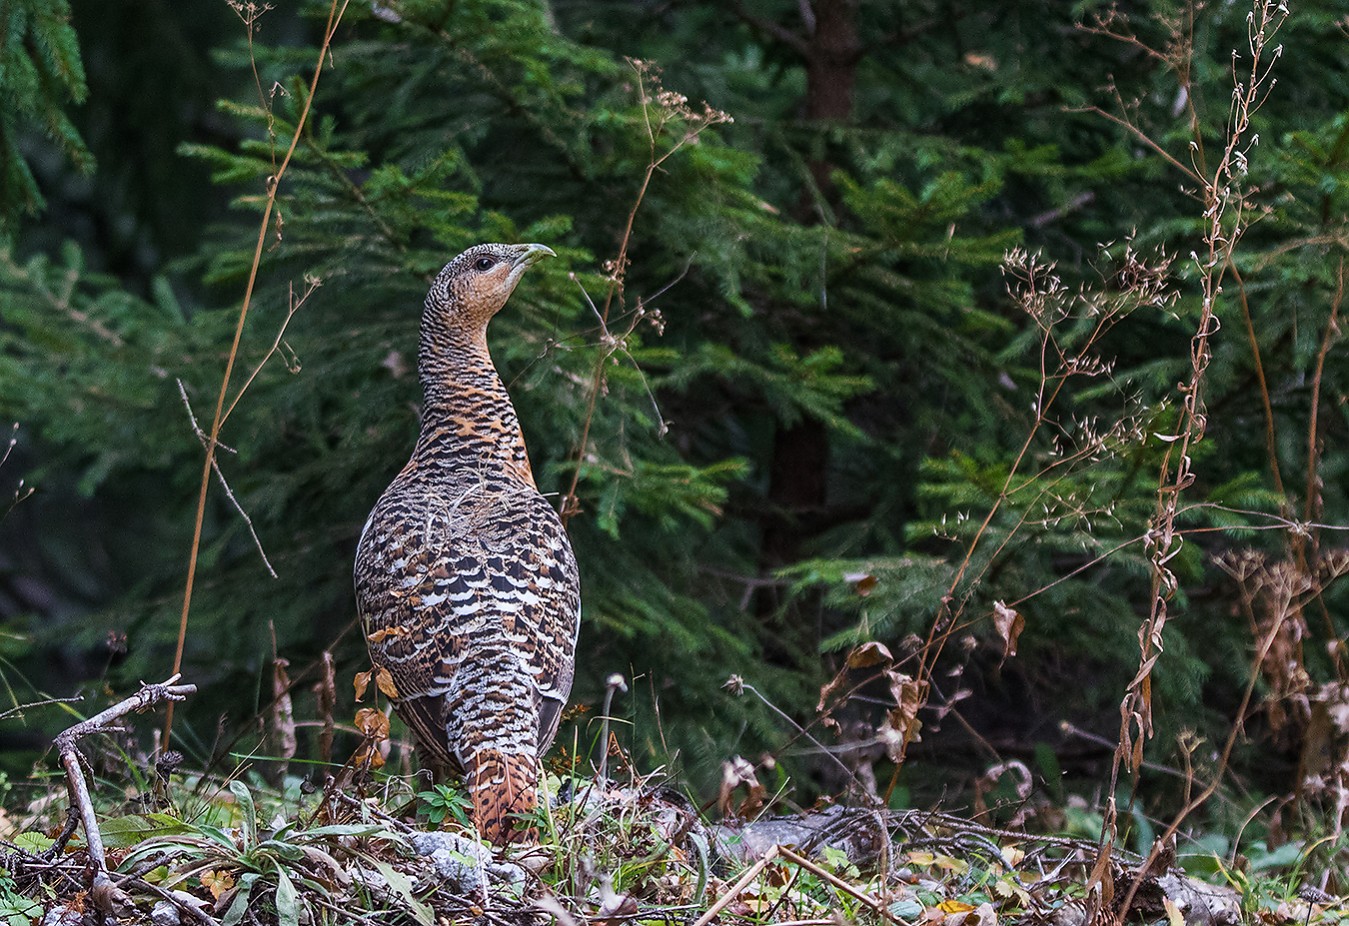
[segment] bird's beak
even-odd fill
[[[516,245],[517,253],[512,262],[513,267],[525,268],[547,257],[556,257],[555,251],[544,245],[535,243]]]

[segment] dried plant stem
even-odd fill
[[[211,466],[226,496],[245,524],[265,567],[272,578],[277,578],[277,574],[272,566],[250,517],[237,498],[222,472],[217,460],[212,456]],[[209,440],[201,428],[194,414],[183,383],[180,378],[177,382],[180,395],[194,432],[203,446],[208,446]],[[225,446],[217,442],[217,448]]]
[[[1191,340],[1191,365],[1189,379],[1181,388],[1183,399],[1179,432],[1169,437],[1159,473],[1156,507],[1148,542],[1152,549],[1151,611],[1148,620],[1139,628],[1140,662],[1122,703],[1119,744],[1112,773],[1112,796],[1122,762],[1136,770],[1142,762],[1142,742],[1151,735],[1151,672],[1163,649],[1163,631],[1168,617],[1168,602],[1176,591],[1176,580],[1166,564],[1179,553],[1181,538],[1175,527],[1181,493],[1194,482],[1189,449],[1203,437],[1206,421],[1201,389],[1211,355],[1210,341],[1219,329],[1216,307],[1225,270],[1231,263],[1231,254],[1243,230],[1243,195],[1231,188],[1243,170],[1245,156],[1241,148],[1252,115],[1259,107],[1273,64],[1262,64],[1262,52],[1280,25],[1284,15],[1270,0],[1255,0],[1249,21],[1250,69],[1247,81],[1237,83],[1224,153],[1203,189],[1206,257],[1201,261],[1201,315]],[[1237,212],[1230,228],[1224,228],[1223,220],[1230,207]]]
[[[1196,795],[1188,799],[1185,805],[1169,824],[1165,831],[1154,842],[1144,863],[1139,866],[1140,875],[1132,881],[1119,909],[1127,911],[1143,880],[1141,873],[1148,871],[1164,846],[1171,842],[1185,820],[1196,810],[1210,799],[1221,784],[1237,741],[1245,728],[1245,723],[1256,686],[1261,677],[1260,668],[1278,637],[1289,614],[1285,613],[1271,623],[1250,665],[1249,678],[1236,714],[1236,719],[1228,733],[1216,766],[1207,785]]]
[[[694,922],[691,926],[706,926],[727,906],[736,899],[739,895],[778,855],[782,851],[779,846],[773,845],[767,852],[745,871],[742,875],[727,891]]]
[[[1287,514],[1287,500],[1277,453],[1276,428],[1271,398],[1244,280],[1235,264],[1229,260],[1228,267],[1238,287],[1238,295],[1255,372],[1260,392],[1266,425],[1266,449],[1275,490],[1282,500],[1281,507]]]
[[[33,702],[17,705],[12,708],[0,712],[0,720],[4,720],[14,716],[22,717],[24,710],[56,704],[64,704],[77,703],[83,700],[83,694],[70,697],[58,698],[46,698]]]
[[[1195,482],[1190,448],[1204,437],[1207,420],[1201,391],[1211,355],[1210,341],[1220,329],[1216,306],[1225,272],[1232,264],[1232,254],[1245,228],[1245,193],[1236,188],[1245,172],[1246,151],[1254,142],[1245,141],[1251,119],[1272,87],[1271,70],[1282,49],[1275,49],[1269,64],[1262,61],[1266,47],[1287,16],[1287,9],[1271,0],[1254,0],[1247,19],[1250,66],[1244,80],[1236,73],[1223,155],[1211,173],[1203,173],[1204,256],[1195,258],[1201,273],[1201,315],[1190,342],[1190,375],[1180,389],[1183,398],[1177,432],[1162,438],[1168,442],[1159,470],[1156,504],[1147,540],[1152,568],[1149,616],[1139,629],[1139,663],[1120,703],[1120,723],[1106,800],[1098,858],[1088,883],[1095,921],[1108,918],[1113,892],[1108,861],[1117,830],[1116,796],[1121,768],[1127,767],[1135,776],[1142,767],[1144,742],[1153,735],[1151,674],[1162,653],[1170,602],[1179,585],[1168,564],[1180,551],[1183,538],[1175,526],[1182,493]],[[1211,785],[1183,813],[1182,817],[1214,793],[1225,767],[1232,739]],[[1196,165],[1184,173],[1192,178],[1202,170],[1203,148],[1197,144],[1191,148]]]
[[[644,128],[647,136],[649,153],[643,177],[628,213],[616,257],[610,266],[609,282],[602,309],[597,310],[604,349],[595,362],[589,385],[586,408],[575,454],[572,479],[562,498],[560,515],[564,526],[580,511],[577,491],[599,397],[604,387],[604,372],[606,364],[615,351],[623,348],[623,339],[611,337],[607,328],[615,298],[622,304],[626,274],[636,218],[656,173],[666,161],[710,126],[732,121],[730,115],[705,107],[701,115],[688,108],[684,97],[660,89],[658,71],[646,63],[630,59],[637,81]],[[666,125],[676,119],[684,121],[686,131],[661,152],[659,147]],[[628,334],[643,316],[640,307]],[[654,83],[656,92],[653,97],[647,83]],[[657,115],[656,122],[652,120],[653,106]]]
[[[1318,417],[1325,363],[1331,347],[1336,337],[1340,332],[1338,318],[1345,291],[1345,261],[1341,256],[1337,270],[1337,287],[1316,359],[1312,381],[1307,442],[1307,469],[1304,502],[1304,520],[1311,521],[1321,513],[1321,494],[1318,489],[1317,472],[1320,460]]]
[[[88,719],[68,728],[53,740],[65,771],[72,812],[78,814],[85,832],[90,861],[94,871],[91,888],[95,900],[104,912],[109,912],[121,894],[109,878],[106,857],[96,816],[81,765],[78,743],[84,737],[109,730],[113,722],[130,713],[143,711],[163,700],[171,704],[196,692],[196,685],[176,685],[180,676],[176,673],[161,684],[144,684],[136,694]]]
[[[881,901],[864,893],[786,846],[778,846],[778,852],[784,859],[810,871],[836,888],[864,903],[878,915],[894,923],[903,924],[903,922],[893,915]]]
[[[267,195],[248,278],[218,395],[203,464],[173,667],[173,674],[177,674],[181,669],[204,521],[206,502],[231,378],[256,284],[261,261],[281,181],[302,136],[333,37],[349,0],[332,0],[319,52],[306,96],[285,156],[267,181]],[[173,705],[170,701],[166,716],[162,747],[167,749],[171,740]]]

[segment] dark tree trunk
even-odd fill
[[[827,501],[827,470],[829,459],[829,436],[823,421],[808,417],[791,427],[780,427],[775,435],[770,464],[769,517],[765,527],[760,566],[767,572],[798,560],[811,523],[824,511]],[[814,0],[810,8],[814,21],[806,23],[808,35],[800,48],[806,62],[807,86],[804,114],[809,121],[844,123],[852,118],[857,67],[862,55],[857,26],[858,0]],[[803,219],[807,224],[819,220],[813,197],[833,198],[832,165],[827,158],[814,159],[809,166],[818,191],[803,191]],[[775,608],[776,601],[760,600],[760,612]],[[808,331],[803,337],[809,347],[814,339]]]

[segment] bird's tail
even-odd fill
[[[516,827],[515,815],[532,813],[537,804],[537,767],[533,757],[526,754],[512,754],[485,748],[473,755],[468,763],[466,782],[472,803],[473,819],[481,835],[494,845],[532,841],[537,837],[534,828],[521,829]]]

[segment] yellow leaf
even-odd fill
[[[906,854],[908,859],[911,864],[923,866],[931,866],[934,862],[936,857],[933,852],[925,851],[911,851]]]
[[[937,908],[947,915],[951,914],[967,912],[975,910],[976,906],[957,900],[948,900],[943,901],[937,905]]]
[[[208,870],[200,876],[202,886],[208,889],[215,900],[219,900],[222,895],[234,887],[235,881],[229,872],[221,870]]]
[[[1185,921],[1182,913],[1177,904],[1172,901],[1169,897],[1163,897],[1163,904],[1168,920],[1169,926],[1185,926]]]
[[[944,855],[938,855],[935,860],[936,866],[944,870],[959,874],[963,874],[969,870],[969,865],[967,862]],[[946,911],[949,912],[959,912],[957,911]]]

